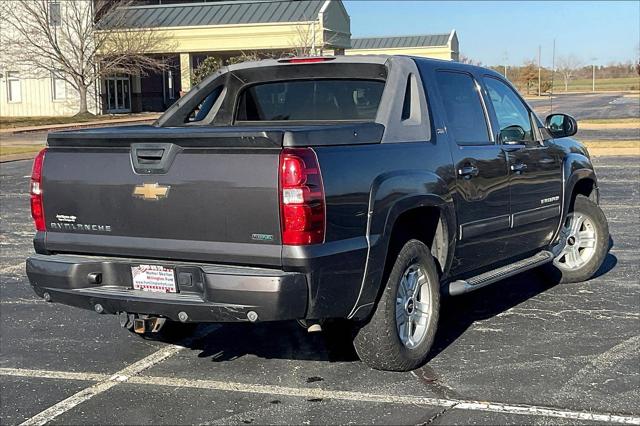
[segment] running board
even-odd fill
[[[451,282],[448,287],[449,295],[455,296],[467,293],[489,285],[506,278],[550,262],[554,259],[554,255],[549,251],[541,251],[533,256],[519,261],[484,273],[465,280],[459,280]]]

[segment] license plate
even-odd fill
[[[151,292],[170,293],[177,293],[174,270],[173,269],[157,265],[140,265],[131,267],[132,275],[133,289]]]

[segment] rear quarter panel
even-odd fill
[[[311,284],[309,318],[342,317],[350,313],[366,316],[376,297],[380,286],[391,230],[398,215],[410,208],[428,205],[443,206],[449,220],[455,220],[449,195],[453,174],[448,148],[435,142],[389,143],[353,146],[316,147],[325,189],[327,221],[325,244],[318,247],[283,247],[283,265],[288,269],[309,271]],[[448,229],[455,230],[455,224],[451,223]],[[314,261],[323,256],[323,261]]]

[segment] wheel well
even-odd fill
[[[588,178],[580,179],[575,185],[571,197],[571,205],[572,207],[577,195],[583,195],[590,199],[596,203],[598,202],[597,197],[597,193],[595,183],[592,179]]]
[[[411,239],[415,239],[421,241],[430,249],[440,273],[441,274],[445,265],[447,253],[448,241],[448,235],[446,227],[446,223],[443,219],[440,209],[436,207],[419,207],[407,211],[403,213],[395,220],[390,237],[385,266],[385,280],[393,265],[398,254],[406,242]]]

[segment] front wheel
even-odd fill
[[[600,207],[588,198],[582,195],[578,195],[575,200],[572,211],[568,214],[561,230],[561,240],[565,242],[564,247],[556,257],[552,264],[546,265],[547,272],[556,282],[563,283],[582,282],[591,278],[601,266],[607,254],[609,242],[609,233],[607,221]]]
[[[353,344],[360,359],[372,368],[390,371],[408,371],[418,368],[425,362],[433,343],[439,316],[439,281],[436,265],[427,246],[417,240],[411,240],[404,245],[396,259],[375,312],[369,322],[358,330]]]

